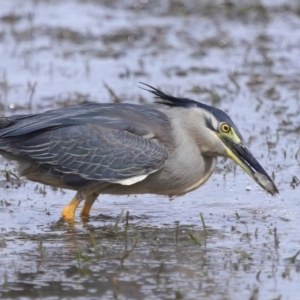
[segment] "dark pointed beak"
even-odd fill
[[[228,156],[244,169],[244,171],[250,175],[262,188],[268,192],[273,195],[279,193],[277,188],[273,181],[259,163],[254,157],[249,150],[243,143],[236,143],[231,141],[225,140],[225,143],[227,147],[227,152]]]

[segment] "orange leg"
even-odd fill
[[[77,193],[76,195],[64,208],[62,212],[62,218],[67,221],[74,221],[76,208],[77,208],[82,199],[81,200]]]
[[[94,194],[96,193],[89,195],[85,201],[80,214],[81,217],[86,218],[88,217],[93,204],[94,204],[94,203],[98,196],[98,194]]]

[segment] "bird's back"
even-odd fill
[[[160,111],[139,105],[127,104],[85,104],[46,112],[41,114],[19,115],[0,119],[0,153],[7,158],[19,161],[21,174],[32,180],[56,186],[77,189],[81,187],[107,182],[120,182],[125,184],[126,179],[134,177],[145,176],[161,168],[166,162],[168,155],[168,147],[171,143],[172,130],[168,117]]]

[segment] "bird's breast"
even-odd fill
[[[155,174],[150,175],[144,182],[147,187],[149,193],[172,195],[181,195],[189,192],[196,189],[200,186],[206,182],[213,172],[215,168],[216,162],[216,158],[207,158],[205,159],[199,159],[194,161],[192,165],[188,158],[185,163],[181,163],[176,165],[171,164],[169,168],[168,164],[159,172]]]
[[[190,183],[185,187],[183,187],[181,191],[183,195],[184,194],[187,193],[196,189],[205,183],[212,174],[215,168],[216,163],[216,159],[215,158],[211,158],[210,161],[206,161],[205,172],[198,172],[201,174],[195,174],[188,183]]]

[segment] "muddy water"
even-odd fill
[[[300,83],[299,58],[300,28],[299,5],[296,1],[272,1],[238,4],[207,1],[166,1],[162,4],[152,1],[29,1],[13,0],[0,2],[0,88],[1,114],[36,112],[86,101],[152,103],[153,97],[137,87],[139,81],[148,83],[175,95],[183,95],[223,109],[234,120],[257,159],[275,179],[281,195],[273,198],[264,192],[245,174],[230,161],[219,160],[218,169],[203,187],[184,196],[173,199],[149,195],[125,197],[101,196],[94,206],[90,220],[84,223],[80,220],[72,226],[58,222],[61,209],[72,197],[74,193],[42,186],[15,177],[15,165],[1,159],[0,228],[0,299],[298,299],[300,294],[299,279],[300,262],[296,255],[300,249],[299,220],[300,141],[299,137]],[[4,170],[12,172],[9,177]]]

